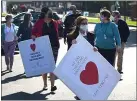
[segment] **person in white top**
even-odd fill
[[[2,42],[5,55],[5,60],[7,67],[7,71],[8,69],[11,73],[12,72],[12,68],[14,59],[14,53],[17,41],[16,32],[15,26],[12,22],[13,20],[11,15],[7,15],[5,18],[6,20],[6,24],[4,24],[1,26],[2,30]]]

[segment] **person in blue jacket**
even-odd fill
[[[116,50],[119,51],[120,51],[121,47],[121,40],[119,32],[117,27],[115,23],[111,22],[110,19],[111,14],[110,11],[106,10],[102,10],[100,13],[100,18],[101,22],[96,24],[94,31],[95,37],[95,45],[98,49],[98,50],[103,57],[113,66],[115,65],[115,60]]]

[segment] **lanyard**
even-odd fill
[[[107,35],[106,35],[108,28],[110,24],[109,24],[105,30],[106,31],[103,31],[102,24],[101,22],[101,29],[104,35],[104,39],[107,39]]]

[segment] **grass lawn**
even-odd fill
[[[99,18],[87,17],[88,18],[88,22],[91,23],[96,23],[100,22],[100,19]],[[129,26],[137,26],[137,21],[132,21],[128,19],[126,21]]]

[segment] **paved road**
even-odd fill
[[[23,67],[22,61],[19,53],[15,55],[15,60],[13,70],[13,72],[11,73],[2,72],[2,99],[5,100],[75,100],[75,98],[73,97],[76,95],[72,93],[60,80],[56,80],[56,84],[58,88],[58,89],[54,95],[50,93],[50,87],[49,85],[49,90],[45,91],[41,91],[41,90],[43,86],[42,78],[41,77],[25,78],[23,75],[24,70]],[[123,67],[124,67],[122,78],[123,80],[118,83],[118,84],[111,94],[108,99],[111,100],[135,100],[136,98],[136,41],[137,33],[132,31],[132,33],[130,37],[125,50]],[[59,62],[65,54],[68,46],[64,45],[63,40],[60,40],[61,46],[59,53],[59,56],[57,64],[59,63]],[[2,56],[2,70],[3,72],[6,68],[4,60],[4,56]],[[47,83],[50,85],[50,82]]]

